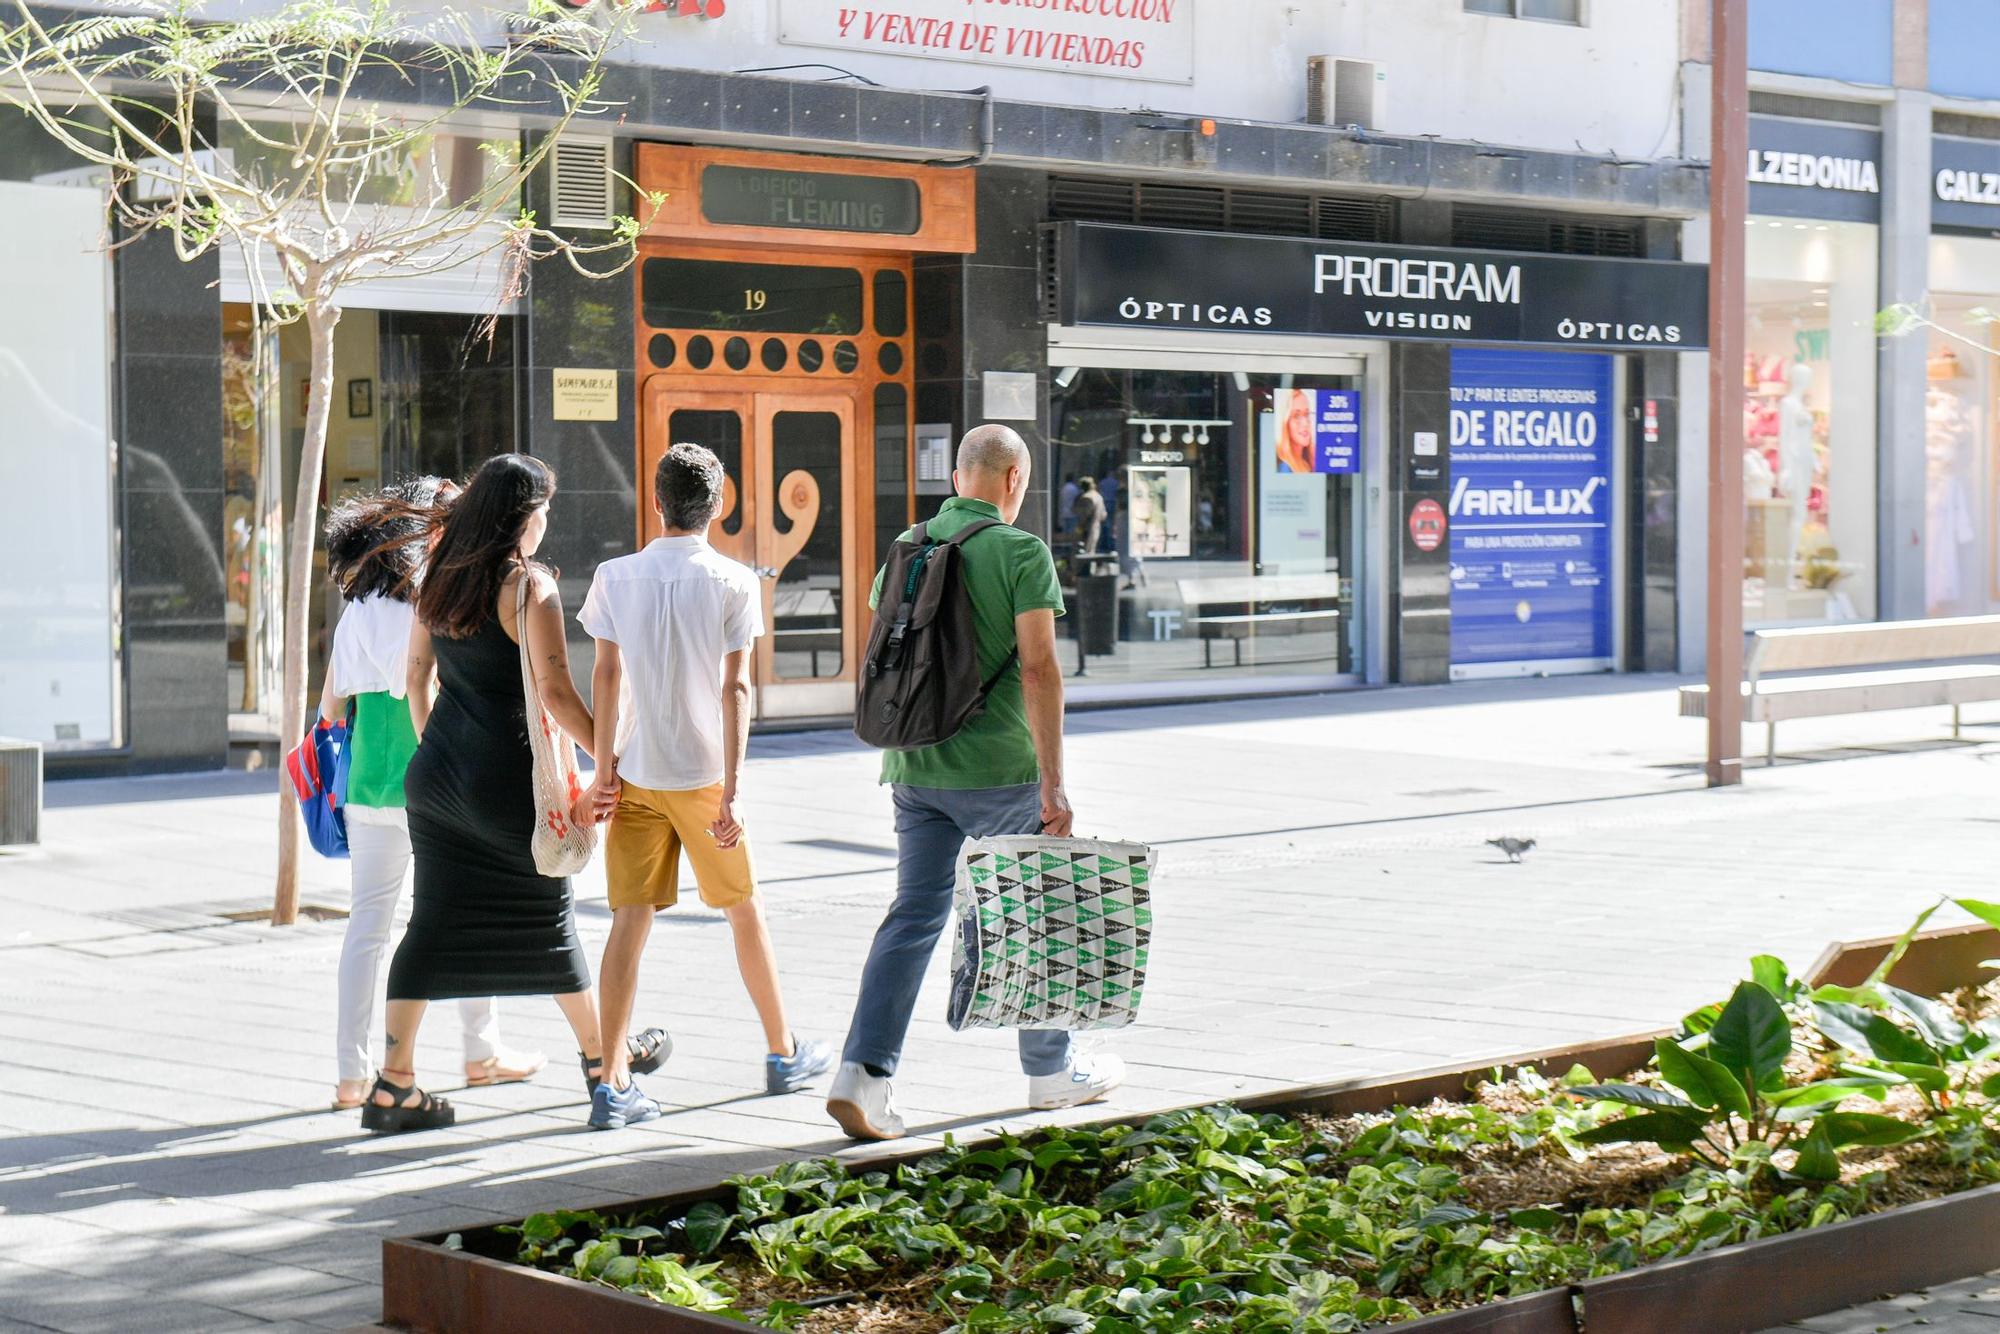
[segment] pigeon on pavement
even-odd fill
[[[1497,848],[1504,853],[1509,864],[1517,864],[1521,862],[1525,853],[1536,847],[1536,841],[1532,838],[1521,839],[1509,836],[1487,839],[1486,844]]]

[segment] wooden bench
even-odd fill
[[[1934,706],[1951,707],[1953,738],[1960,736],[1960,709],[1963,704],[2000,699],[2000,662],[1964,660],[2000,657],[2000,615],[1757,631],[1747,636],[1744,664],[1744,722],[1763,723],[1767,729],[1766,764],[1774,762],[1776,724],[1795,719]],[[1706,718],[1708,713],[1708,688],[1690,684],[1679,691],[1680,716]],[[1825,674],[1773,676],[1812,671]],[[1884,670],[1826,670],[1888,667]]]
[[[1177,580],[1178,590],[1193,619],[1191,625],[1203,643],[1205,667],[1212,666],[1212,642],[1221,638],[1234,642],[1235,665],[1241,666],[1243,641],[1261,635],[1294,635],[1336,626],[1340,613],[1337,606],[1315,607],[1295,604],[1338,603],[1341,582],[1336,571],[1324,573],[1228,576]],[[1244,611],[1210,612],[1206,607],[1243,607]]]

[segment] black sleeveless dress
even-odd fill
[[[538,874],[529,845],[535,813],[519,647],[491,617],[474,634],[464,639],[433,638],[441,692],[405,776],[408,824],[414,857],[414,912],[389,969],[387,995],[390,1000],[432,1000],[493,995],[560,994],[585,991],[592,981],[575,926],[569,881]]]

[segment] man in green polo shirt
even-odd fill
[[[1064,604],[1052,556],[1043,541],[1013,525],[1025,501],[1031,470],[1030,452],[1016,431],[987,424],[970,431],[960,443],[953,480],[957,493],[927,525],[930,538],[940,541],[981,518],[1004,521],[969,537],[961,550],[961,574],[972,605],[981,679],[990,679],[1018,648],[1018,660],[995,682],[982,711],[953,736],[934,747],[884,753],[881,780],[892,785],[898,843],[898,893],[872,943],[839,1072],[828,1094],[828,1111],[851,1137],[890,1140],[906,1133],[890,1089],[926,965],[951,915],[957,856],[966,838],[1039,833],[1068,837],[1074,817],[1062,783],[1063,688],[1053,625]],[[1100,1099],[1124,1079],[1124,1064],[1115,1055],[1076,1056],[1065,1030],[1022,1030],[1018,1040],[1032,1107],[1063,1108]],[[880,596],[879,572],[870,605]]]

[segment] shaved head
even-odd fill
[[[1025,472],[1030,463],[1028,447],[1016,431],[1004,425],[986,424],[974,428],[961,439],[956,458],[956,468],[961,472],[1003,479],[1010,468],[1019,467]]]

